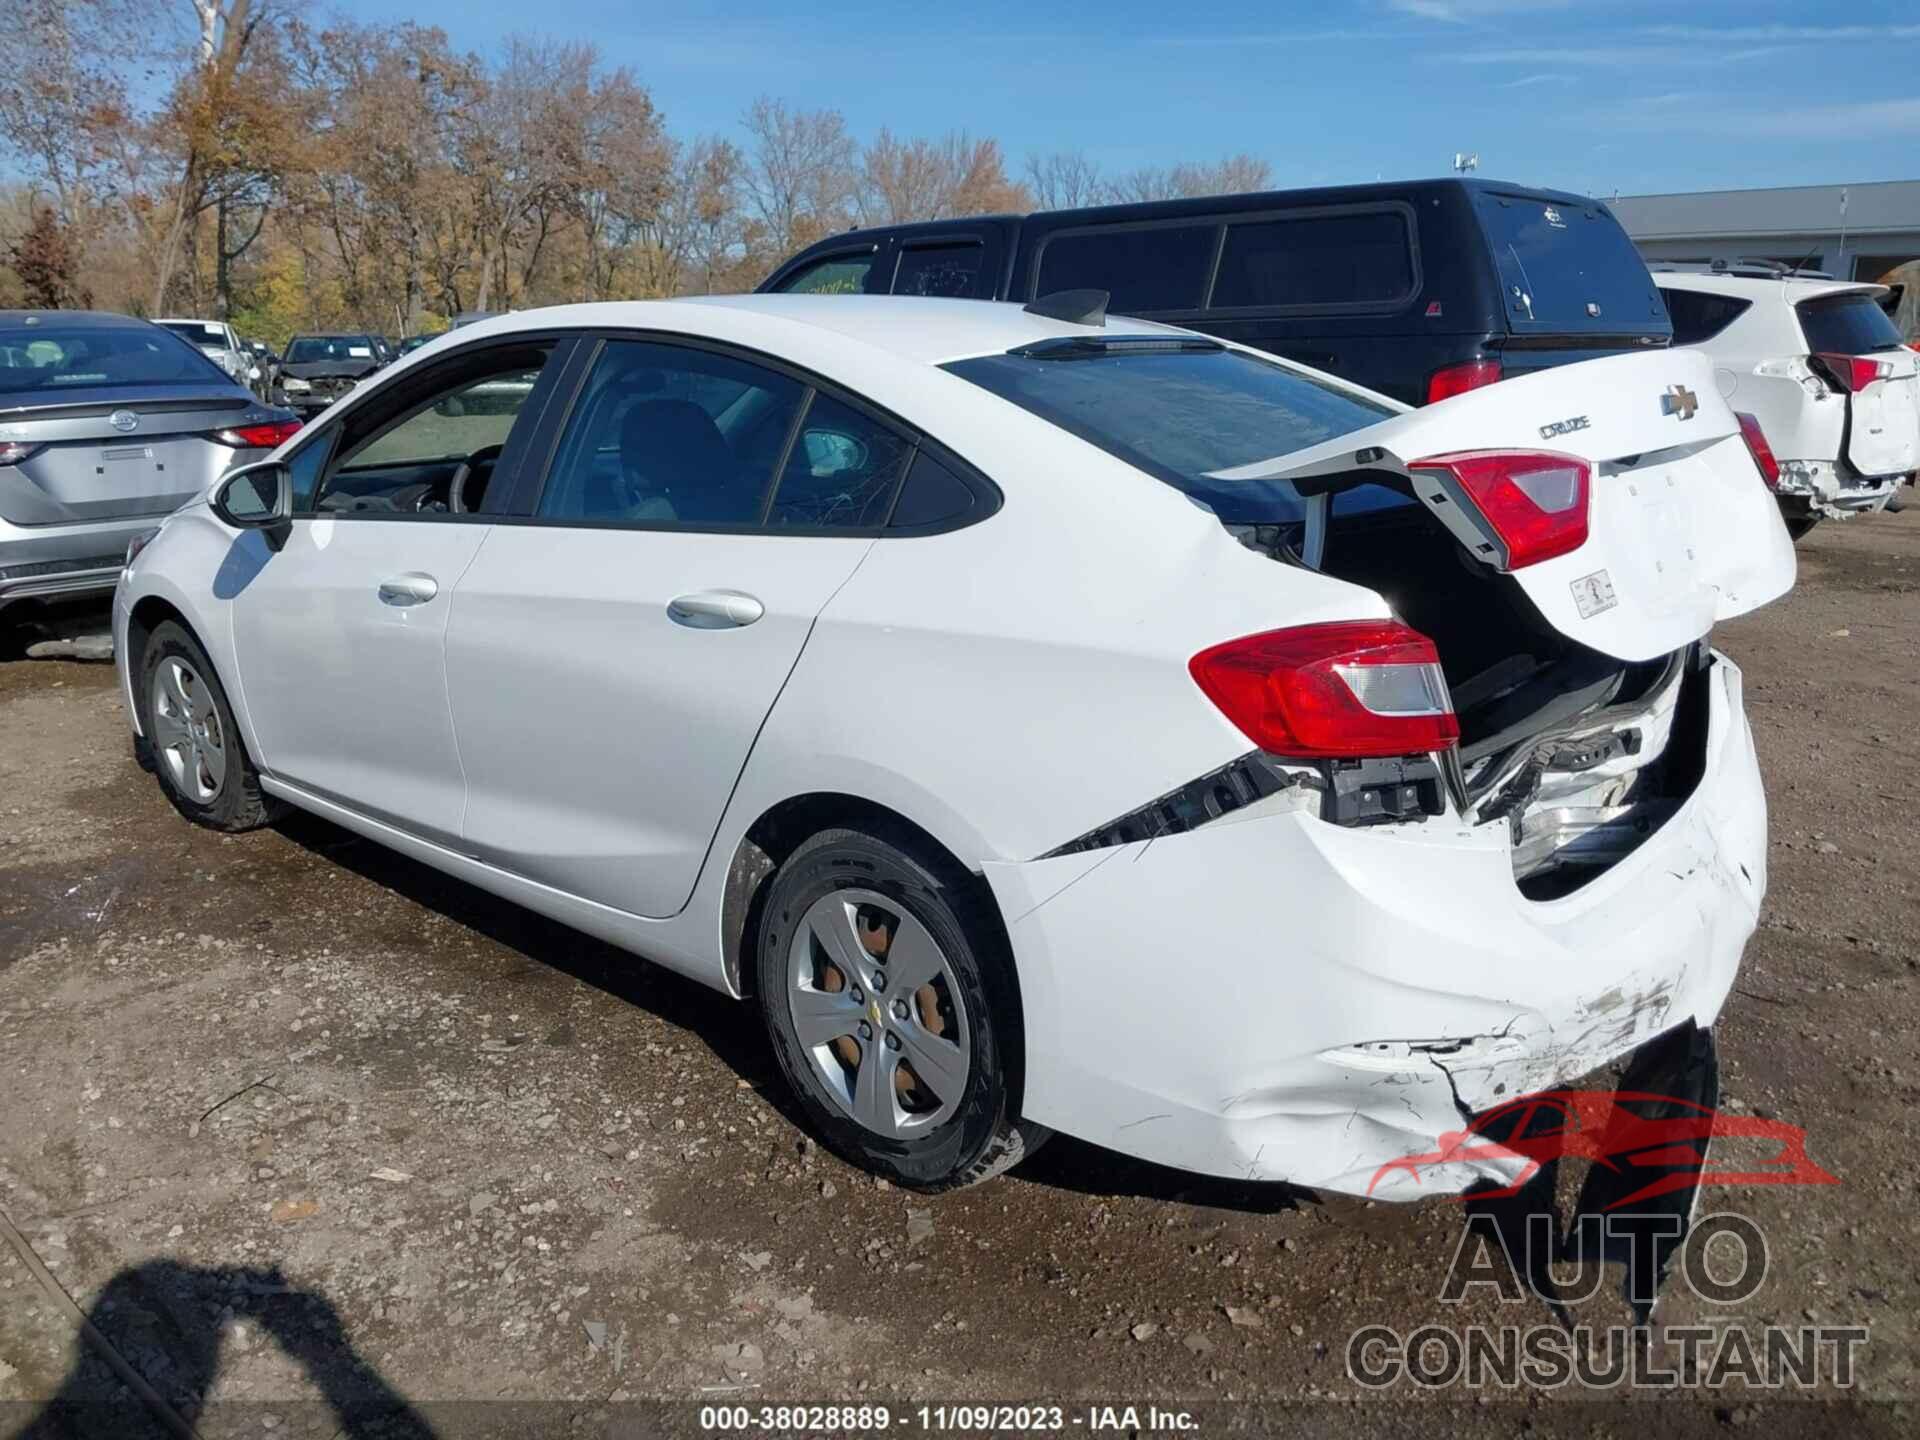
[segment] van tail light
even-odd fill
[[[1768,490],[1777,490],[1780,477],[1780,466],[1756,417],[1750,414],[1735,412],[1742,436]]]
[[[1206,697],[1263,752],[1291,758],[1382,758],[1444,750],[1458,743],[1459,728],[1435,646],[1429,638],[1396,621],[1327,622],[1249,635],[1202,651],[1189,662],[1190,673]]]
[[[34,443],[14,441],[0,441],[0,465],[18,465],[45,447],[43,443]]]
[[[274,448],[292,437],[302,428],[303,422],[295,419],[272,421],[248,426],[218,430],[213,437],[219,443],[235,448]]]
[[[1501,571],[1512,571],[1579,549],[1588,539],[1591,467],[1579,457],[1549,452],[1475,451],[1448,454],[1409,462],[1408,469],[1415,479],[1437,481],[1464,521],[1478,532],[1477,553]]]
[[[1450,366],[1432,372],[1428,378],[1425,403],[1430,404],[1495,383],[1503,378],[1502,363],[1497,359],[1481,359]]]
[[[1809,357],[1815,368],[1833,382],[1839,390],[1845,393],[1859,393],[1877,381],[1890,378],[1892,374],[1891,362],[1867,357],[1840,354],[1820,353]]]

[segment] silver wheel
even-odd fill
[[[201,804],[211,803],[220,793],[227,770],[226,742],[217,705],[206,682],[189,662],[175,654],[162,658],[153,676],[150,698],[154,752],[178,794]]]
[[[869,890],[839,890],[813,903],[796,929],[788,958],[788,1004],[796,1035],[816,1074],[835,1104],[863,1127],[885,1138],[908,1138],[925,1133],[953,1116],[965,1092],[970,1066],[969,1022],[959,984],[942,950],[926,926],[893,899]]]

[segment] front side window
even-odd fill
[[[1229,225],[1210,304],[1215,308],[1362,305],[1386,304],[1410,299],[1414,286],[1412,247],[1407,219],[1397,209],[1283,219]]]
[[[368,400],[342,420],[338,460],[329,467],[312,508],[317,514],[482,512],[491,475],[553,351],[551,341],[497,347],[452,361],[424,382],[393,386],[388,394]]]
[[[1200,501],[1229,523],[1286,523],[1304,518],[1304,501],[1286,481],[1231,481],[1214,478],[1215,473],[1279,457],[1377,423],[1398,412],[1255,356],[1227,349],[1151,350],[1114,345],[1060,358],[1014,353],[949,362],[946,369],[1059,426]],[[1371,485],[1338,497],[1341,512],[1408,503],[1401,497]]]
[[[735,357],[691,347],[640,341],[611,341],[601,351],[565,429],[539,503],[538,514],[550,520],[697,528],[757,525],[807,387],[796,380]]]
[[[1039,263],[1035,294],[1041,296],[1068,289],[1091,288],[1109,291],[1109,312],[1120,315],[1198,309],[1202,304],[1218,232],[1215,223],[1200,224],[1139,226],[1059,233],[1044,241]]]
[[[894,294],[951,298],[984,298],[987,289],[981,281],[986,249],[976,241],[957,244],[906,248],[901,253],[897,265],[894,287]]]
[[[779,290],[783,293],[824,294],[856,294],[864,292],[868,275],[874,263],[874,256],[866,255],[832,257],[814,263],[781,283]]]

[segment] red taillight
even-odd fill
[[[274,448],[289,439],[301,429],[303,422],[296,419],[273,421],[249,426],[226,429],[215,432],[214,437],[219,443],[236,448]]]
[[[1439,481],[1464,518],[1481,520],[1483,557],[1505,572],[1576,551],[1588,538],[1589,464],[1578,457],[1547,452],[1475,451],[1430,457],[1409,463],[1409,472]]]
[[[1735,412],[1742,436],[1768,490],[1777,490],[1780,475],[1780,466],[1756,417],[1750,414]]]
[[[1189,669],[1196,683],[1218,709],[1264,752],[1296,758],[1380,758],[1429,752],[1455,745],[1460,733],[1433,641],[1397,621],[1323,623],[1251,635],[1210,648],[1191,658]]]
[[[44,448],[44,444],[12,441],[0,441],[0,465],[17,465]]]
[[[1859,393],[1874,382],[1891,377],[1892,367],[1890,362],[1867,357],[1839,354],[1815,354],[1809,358],[1844,392]]]
[[[1502,365],[1498,359],[1483,359],[1450,366],[1435,371],[1428,377],[1426,402],[1431,404],[1502,380]]]

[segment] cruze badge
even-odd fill
[[[1682,421],[1690,420],[1696,414],[1698,407],[1698,397],[1684,386],[1676,384],[1669,387],[1662,397],[1662,414],[1675,416]]]
[[[1558,421],[1539,427],[1539,433],[1542,439],[1549,439],[1589,428],[1591,419],[1585,415],[1580,415]]]

